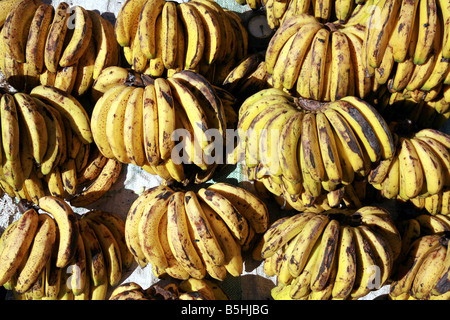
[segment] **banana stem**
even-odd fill
[[[329,102],[322,102],[314,100],[307,99],[300,97],[298,97],[295,101],[296,106],[300,109],[311,112],[316,112],[323,109],[325,105],[329,104],[327,103]]]

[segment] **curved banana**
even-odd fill
[[[146,156],[144,150],[143,127],[143,104],[144,88],[135,88],[129,98],[125,109],[124,120],[124,135],[123,137],[126,151],[130,163],[140,166],[145,162]]]
[[[170,158],[175,144],[174,140],[172,139],[172,135],[176,127],[176,123],[175,119],[176,117],[174,109],[174,95],[173,88],[167,79],[161,78],[157,78],[154,82],[155,96],[156,100],[158,127],[158,142],[160,159],[165,160]]]
[[[312,179],[316,181],[320,181],[324,180],[325,174],[325,169],[321,155],[318,135],[315,115],[311,113],[306,113],[303,118],[302,124],[301,148],[304,158],[300,157],[304,163],[310,174]]]
[[[438,22],[439,17],[438,16],[437,4],[435,0],[420,0],[417,10],[417,18],[419,22],[418,37],[417,43],[414,54],[414,63],[417,65],[421,65],[425,63],[432,54],[433,47],[434,47],[436,42],[440,42],[435,40],[436,34],[436,30]]]
[[[90,124],[90,119],[85,109],[81,103],[71,95],[54,88],[47,86],[41,85],[32,89],[30,95],[40,99],[52,106],[59,111],[62,116],[68,119],[73,131],[75,131],[84,144],[88,144],[93,142],[92,134]]]
[[[93,31],[93,24],[89,14],[87,10],[81,6],[75,6],[73,9],[73,14],[69,17],[73,20],[69,27],[73,27],[73,32],[69,41],[63,50],[58,64],[62,67],[67,67],[72,65],[76,63],[81,57],[85,52],[90,42]]]
[[[59,232],[59,239],[57,256],[56,267],[63,268],[68,264],[75,253],[76,249],[77,240],[79,232],[78,219],[70,206],[62,199],[52,196],[46,196],[39,199],[39,207],[43,210],[51,214],[57,223]]]
[[[117,15],[115,26],[115,34],[117,41],[120,46],[125,47],[129,46],[131,42],[130,42],[133,35],[131,29],[135,22],[138,21],[143,7],[147,0],[141,0],[137,1],[133,0],[128,0],[123,3]]]
[[[69,282],[67,285],[73,294],[75,299],[81,299],[86,293],[89,288],[89,276],[87,268],[87,260],[86,256],[85,245],[81,233],[79,233],[78,238],[76,252],[71,262],[67,267],[67,272],[71,274]]]
[[[51,72],[57,73],[59,62],[62,52],[64,48],[64,38],[68,31],[68,20],[70,16],[69,4],[62,2],[55,8],[54,17],[47,35],[47,39],[45,45],[44,57],[44,61],[46,68]]]
[[[39,222],[38,214],[34,209],[30,209],[22,214],[7,240],[3,243],[3,248],[0,254],[0,284],[3,285],[11,278],[18,269],[21,264],[33,241]]]
[[[177,34],[179,31],[177,27],[178,25],[177,3],[170,1],[166,1],[162,9],[162,27],[162,38],[164,44],[162,48],[162,58],[164,65],[166,69],[170,69],[174,67],[176,61],[177,49]]]
[[[402,199],[406,199],[413,198],[418,195],[421,191],[423,186],[424,180],[424,174],[423,169],[416,151],[410,140],[403,138],[401,144],[398,155],[399,159],[400,175],[400,184],[399,195]]]
[[[249,226],[247,221],[242,215],[232,204],[227,198],[223,196],[219,193],[210,189],[201,188],[198,192],[198,196],[218,214],[225,222],[230,229],[232,233],[241,244],[244,243],[247,238],[249,230]]]
[[[194,278],[200,279],[204,278],[206,271],[205,265],[198,253],[190,237],[188,222],[184,205],[184,192],[175,192],[170,198],[167,213],[168,220],[167,225],[167,233],[169,244],[173,254],[186,271]]]

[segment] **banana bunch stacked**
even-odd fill
[[[365,68],[368,76],[373,76],[377,86],[386,86],[388,90],[386,105],[395,106],[404,117],[403,110],[408,111],[412,104],[421,105],[415,112],[419,122],[423,122],[422,117],[437,112],[436,118],[444,118],[433,125],[436,127],[450,117],[450,61],[450,42],[449,38],[450,26],[450,6],[448,1],[430,0],[404,1],[383,0],[375,2],[371,14],[367,20],[364,42],[365,58]]]
[[[415,217],[403,220],[399,225],[399,229],[402,236],[402,252],[399,258],[399,263],[397,269],[393,275],[390,289],[389,298],[393,300],[448,300],[450,291],[448,289],[448,275],[450,256],[448,252],[448,232],[450,229],[450,221],[447,216],[439,214],[434,215],[424,214],[420,214]]]
[[[18,91],[28,92],[37,85],[41,84],[55,87],[75,96],[81,96],[89,90],[93,81],[104,67],[119,64],[119,47],[114,36],[114,26],[95,11],[87,10],[80,6],[70,7],[68,3],[62,2],[56,8],[39,0],[20,0],[10,10],[1,30],[0,37],[0,67],[9,83]]]
[[[413,202],[415,206],[421,209],[425,208],[429,213],[448,213],[448,199],[445,203],[444,195],[448,198],[448,191],[450,183],[450,136],[444,132],[433,129],[423,129],[408,136],[399,136],[394,156],[389,159],[380,162],[378,166],[371,171],[368,177],[368,182],[378,190],[380,191],[381,196],[387,199],[399,199],[402,201],[409,201]]]
[[[125,231],[126,243],[138,264],[143,267],[150,263],[155,276],[160,277],[167,275],[175,279],[185,280],[189,278],[202,279],[208,276],[218,280],[224,280],[228,273],[235,277],[241,275],[243,268],[243,262],[242,251],[249,250],[257,235],[264,233],[268,226],[268,212],[265,204],[257,197],[245,189],[225,183],[217,183],[196,191],[178,191],[166,186],[160,185],[147,190],[137,198],[130,208],[125,224]]]
[[[121,163],[105,158],[98,150],[93,141],[90,126],[90,120],[86,111],[77,99],[53,87],[39,85],[32,90],[30,94],[23,93],[7,94],[2,95],[0,99],[0,114],[2,138],[1,169],[0,188],[13,198],[30,201],[38,204],[40,198],[46,195],[51,195],[63,198],[72,198],[72,204],[78,206],[84,206],[97,200],[110,189],[117,179],[121,171]]]
[[[240,17],[235,12],[224,9],[214,1],[206,0],[194,0],[187,3],[180,3],[163,0],[132,1],[128,0],[123,5],[118,13],[115,28],[115,32],[118,43],[122,46],[126,60],[134,70],[156,77],[164,76],[169,77],[181,70],[194,70],[207,77],[209,81],[215,84],[220,84],[231,69],[237,62],[246,57],[248,49],[248,35]]]
[[[366,77],[364,66],[364,36],[365,28],[362,22],[368,14],[361,8],[346,24],[332,23],[323,24],[313,16],[305,13],[286,18],[277,30],[268,45],[265,58],[266,68],[269,75],[268,81],[271,86],[289,91],[293,95],[318,101],[335,101],[346,96],[357,96],[361,98],[366,98],[372,90],[373,77]]]
[[[228,296],[221,287],[217,285],[214,281],[207,279],[201,279],[189,278],[178,283],[172,282],[164,286],[164,287],[158,284],[154,284],[145,290],[138,284],[133,282],[121,284],[114,289],[109,299],[110,300],[229,300]]]
[[[17,221],[9,225],[0,239],[0,258],[1,264],[0,273],[1,277],[0,284],[9,290],[13,290],[16,299],[34,300],[38,299],[59,300],[104,300],[109,286],[117,286],[124,271],[131,267],[133,260],[132,255],[128,252],[124,239],[124,233],[125,223],[115,214],[102,211],[91,211],[79,218],[65,201],[59,198],[47,195],[39,200],[39,209],[44,211],[40,213],[34,209],[27,209]]]
[[[105,93],[97,101],[92,112],[91,125],[93,139],[103,155],[110,159],[115,159],[123,163],[130,163],[141,167],[149,173],[157,175],[166,180],[187,183],[193,179],[200,183],[208,180],[219,164],[224,163],[226,144],[225,138],[227,126],[231,126],[230,119],[237,119],[237,115],[233,108],[233,99],[225,90],[212,86],[201,74],[188,70],[182,70],[167,78],[152,78],[142,74],[139,80],[133,81],[135,85],[123,82],[131,71],[124,68],[114,67],[104,70],[93,86],[94,90]],[[142,81],[142,85],[136,84]]]
[[[335,191],[367,176],[372,166],[392,158],[395,152],[394,140],[390,130],[385,121],[371,105],[357,97],[345,97],[337,101],[326,103],[295,98],[280,89],[270,88],[261,91],[245,100],[239,110],[238,128],[240,136],[239,146],[235,152],[236,162],[243,162],[248,169],[250,180],[261,180],[269,190],[275,190],[276,195],[280,195],[276,190],[286,190],[285,194],[293,201],[300,199],[306,206],[310,205],[325,192]]]
[[[348,299],[357,299],[380,287],[390,279],[394,264],[400,253],[402,243],[400,234],[390,213],[385,208],[370,206],[365,206],[355,210],[346,210],[332,211],[319,214],[306,211],[298,214],[281,218],[273,223],[265,233],[260,243],[255,247],[253,255],[264,259],[264,271],[269,276],[276,276],[278,285],[272,290],[273,299],[309,299],[313,300]]]
[[[345,23],[350,17],[355,10],[359,10],[366,1],[367,0],[340,0],[336,1],[326,0],[236,0],[237,3],[241,5],[248,5],[251,9],[256,10],[264,7],[269,27],[275,29],[279,27],[287,17],[304,13],[312,15],[322,22],[328,22],[337,20],[340,23]]]

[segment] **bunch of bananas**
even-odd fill
[[[189,278],[178,283],[172,282],[164,286],[155,283],[145,290],[139,284],[132,282],[122,284],[116,287],[111,294],[109,300],[229,300],[228,296],[221,287],[217,285],[214,281],[207,279],[201,279]]]
[[[142,268],[150,263],[155,276],[160,277],[167,275],[175,279],[185,280],[189,278],[202,279],[207,275],[218,280],[224,280],[228,273],[235,277],[240,276],[243,271],[243,263],[242,250],[249,250],[257,235],[264,233],[268,226],[268,213],[266,205],[257,197],[250,192],[243,188],[225,183],[215,183],[205,188],[201,188],[197,191],[178,191],[166,186],[160,185],[147,190],[137,198],[131,206],[126,219],[125,232],[127,246],[137,262]]]
[[[121,171],[121,165],[118,161],[108,159],[103,156],[93,142],[90,126],[90,119],[85,109],[77,99],[53,87],[40,85],[32,89],[30,94],[23,93],[5,94],[0,97],[0,114],[2,138],[1,169],[0,188],[13,198],[30,201],[38,204],[40,198],[46,195],[51,195],[63,198],[72,198],[72,204],[78,206],[86,205],[97,200],[108,191],[117,178]]]
[[[360,10],[354,17],[345,24],[331,23],[323,24],[313,16],[305,13],[295,15],[284,20],[271,39],[268,45],[265,58],[266,68],[269,75],[269,82],[273,87],[287,90],[296,96],[319,101],[335,101],[347,96],[357,96],[364,99],[371,93],[373,85],[373,77],[366,77],[364,65],[364,36],[365,28],[362,22],[367,14],[364,10]]]
[[[450,184],[450,136],[444,132],[433,129],[423,129],[408,136],[399,136],[394,157],[380,162],[378,166],[371,171],[368,178],[368,182],[376,188],[385,199],[395,199],[399,198],[402,201],[412,201],[418,208],[426,208],[428,211],[437,213],[442,209],[447,213],[448,204],[439,201],[446,192]]]
[[[404,104],[410,101],[416,104],[425,104],[427,108],[434,110],[446,120],[450,115],[450,100],[449,93],[450,77],[450,44],[449,37],[450,7],[447,1],[431,0],[403,1],[386,0],[375,2],[372,11],[367,21],[364,41],[365,59],[364,63],[367,74],[374,77],[377,86],[386,85],[389,91],[389,105]],[[420,109],[415,112],[421,113]]]
[[[216,88],[201,75],[190,70],[182,70],[167,78],[152,78],[142,74],[139,80],[133,80],[134,85],[123,81],[131,73],[126,68],[112,67],[104,70],[94,84],[95,92],[105,92],[97,101],[92,112],[91,127],[94,141],[104,156],[111,159],[116,159],[122,163],[130,163],[141,167],[149,173],[158,175],[165,180],[186,183],[195,178],[198,183],[208,180],[218,165],[225,163],[226,131],[231,119],[237,120],[237,115],[234,110],[233,99],[225,90]],[[142,81],[142,85],[136,84]]]
[[[449,300],[448,279],[450,255],[448,253],[448,232],[450,229],[450,221],[447,216],[439,214],[434,215],[426,214],[420,214],[416,216],[402,221],[399,225],[399,229],[402,236],[402,251],[399,257],[399,261],[397,269],[394,273],[390,289],[389,298],[393,300]]]
[[[18,91],[28,92],[39,84],[53,86],[75,96],[81,96],[87,92],[95,79],[104,67],[119,64],[119,47],[114,36],[114,26],[107,20],[94,11],[85,9],[80,6],[71,7],[63,1],[56,8],[39,0],[22,0],[16,2],[9,11],[0,33],[0,67],[9,83]]]
[[[340,23],[345,23],[350,17],[354,11],[358,11],[367,0],[340,0],[336,1],[326,0],[236,0],[237,3],[241,5],[248,5],[253,11],[264,7],[266,14],[268,24],[270,28],[275,29],[279,27],[287,17],[305,13],[312,15],[322,22],[328,22],[337,20]]]
[[[372,166],[386,161],[394,156],[395,146],[393,137],[387,124],[373,106],[356,97],[345,97],[337,101],[326,103],[295,98],[280,89],[270,88],[261,91],[245,100],[239,110],[238,128],[241,140],[235,154],[237,162],[243,161],[250,172],[249,176],[251,180],[260,179],[267,182],[266,186],[270,190],[286,190],[286,194],[294,200],[301,198],[305,205],[311,205],[317,197],[321,196],[323,190],[328,192],[336,190],[368,175]],[[282,189],[272,185],[265,177],[270,177],[271,182],[280,185]]]
[[[65,201],[57,197],[45,196],[39,200],[39,209],[44,212],[40,213],[34,209],[27,209],[18,220],[9,225],[0,239],[0,257],[1,265],[0,272],[1,278],[0,284],[13,291],[16,299],[34,300],[38,299],[59,300],[104,300],[109,287],[117,286],[122,277],[124,271],[129,270],[134,259],[126,246],[124,238],[125,223],[117,214],[101,211],[90,211],[79,218]]]
[[[253,254],[256,257],[260,256],[264,261],[264,270],[267,276],[277,276],[277,285],[272,291],[273,299],[309,299],[313,300],[348,299],[357,299],[364,296],[388,282],[395,262],[401,251],[401,236],[389,211],[381,207],[365,206],[355,210],[343,210],[326,212],[319,214],[306,211],[301,213],[280,218],[271,225],[265,233],[261,241],[255,248]]]
[[[409,200],[414,206],[420,210],[424,210],[430,214],[434,215],[441,214],[446,216],[450,216],[450,190],[448,187],[443,189],[441,192],[423,197],[417,197]]]
[[[122,46],[126,60],[134,70],[156,77],[166,76],[170,77],[175,73],[184,69],[194,70],[207,77],[209,81],[215,84],[220,84],[226,75],[237,62],[246,57],[248,49],[248,35],[241,19],[235,12],[223,8],[213,0],[195,0],[184,3],[162,0],[133,1],[129,0],[123,4],[118,14],[115,27],[115,32],[118,43]]]

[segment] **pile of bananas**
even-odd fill
[[[172,282],[164,286],[155,283],[145,290],[139,284],[132,282],[122,284],[116,287],[111,294],[109,300],[229,300],[228,295],[224,292],[222,288],[213,281],[209,279],[201,279],[189,278],[178,283]]]
[[[248,49],[248,35],[240,17],[234,12],[223,8],[214,1],[202,0],[195,0],[183,3],[162,0],[132,1],[128,0],[122,6],[117,16],[115,32],[118,43],[122,46],[126,60],[134,70],[156,77],[166,76],[170,77],[175,73],[181,70],[194,70],[207,77],[209,81],[215,84],[220,84],[224,78],[237,62],[246,57]]]
[[[438,200],[445,194],[450,185],[450,136],[444,132],[432,129],[423,129],[408,136],[399,136],[394,156],[386,160],[380,162],[378,166],[372,170],[368,177],[368,181],[377,189],[384,198],[391,199],[399,198],[404,201],[413,201],[420,208],[426,207],[427,211],[437,213],[442,209],[448,213],[448,204]],[[396,127],[393,123],[391,127]],[[393,132],[397,129],[392,128]]]
[[[9,83],[18,91],[28,92],[40,84],[52,86],[76,96],[81,96],[89,90],[93,81],[104,67],[119,64],[119,47],[114,36],[114,26],[107,20],[94,11],[85,9],[80,6],[70,7],[66,2],[61,2],[56,8],[39,0],[23,0],[15,2],[13,7],[9,11],[0,33],[0,67]]]
[[[94,90],[99,93],[105,92],[97,101],[92,112],[91,127],[94,141],[104,156],[110,159],[116,159],[122,163],[130,163],[141,167],[152,174],[156,174],[164,179],[186,184],[194,178],[198,183],[208,180],[219,164],[224,164],[226,145],[225,139],[227,127],[233,128],[236,123],[229,123],[237,120],[233,99],[225,90],[216,88],[200,74],[189,70],[182,70],[167,78],[162,77],[158,78],[147,77],[143,74],[131,83],[125,82],[131,71],[120,67],[111,67],[104,70],[94,84]]]
[[[402,251],[399,257],[399,263],[392,277],[392,282],[390,287],[389,298],[393,300],[448,300],[448,274],[450,257],[448,254],[448,232],[450,229],[450,221],[447,216],[439,214],[434,215],[424,214],[418,214],[416,216],[404,219],[399,225],[399,229],[402,236]]]
[[[267,276],[277,276],[277,286],[271,290],[274,299],[305,299],[318,300],[341,299],[357,299],[387,283],[390,278],[394,264],[401,251],[401,236],[389,211],[381,207],[365,206],[355,210],[343,210],[326,212],[319,214],[306,211],[301,213],[280,218],[272,224],[254,250],[253,255],[264,259],[264,270]]]
[[[25,200],[38,204],[40,198],[46,195],[51,195],[72,200],[72,204],[76,206],[84,206],[97,200],[108,191],[116,181],[121,171],[122,164],[115,160],[104,157],[93,142],[90,126],[90,119],[84,108],[77,99],[53,87],[40,85],[32,89],[30,94],[23,93],[5,94],[0,96],[0,113],[2,140],[0,188],[10,196],[21,200]]]
[[[265,10],[269,27],[275,29],[279,27],[287,17],[305,13],[312,15],[322,22],[328,22],[337,20],[340,23],[344,23],[349,19],[353,12],[359,10],[366,1],[367,0],[340,0],[336,1],[326,0],[236,0],[237,3],[241,5],[248,5],[251,9],[256,10],[262,8]]]
[[[394,139],[386,122],[370,104],[356,97],[345,97],[337,101],[327,103],[295,98],[281,89],[270,88],[261,91],[246,99],[239,109],[238,129],[242,135],[235,155],[237,163],[242,161],[251,173],[249,175],[250,180],[261,180],[269,190],[280,189],[294,201],[301,198],[305,206],[311,205],[325,191],[329,192],[337,190],[368,175],[372,166],[392,158],[395,152]],[[275,191],[276,196],[282,194]]]
[[[9,225],[0,238],[0,283],[6,288],[13,291],[16,299],[35,300],[39,299],[50,300],[104,300],[109,287],[117,286],[122,278],[123,272],[130,268],[133,261],[132,255],[127,249],[124,238],[125,222],[115,214],[102,211],[90,211],[79,218],[65,201],[59,198],[51,196],[45,196],[39,200],[40,214],[35,208],[27,209],[18,220]]]
[[[243,188],[225,183],[215,183],[205,188],[201,188],[197,191],[178,191],[162,185],[148,189],[137,198],[130,207],[125,224],[125,234],[127,246],[137,262],[142,268],[150,263],[155,276],[160,277],[167,275],[175,279],[185,280],[189,278],[202,279],[208,276],[218,280],[224,280],[228,273],[237,278],[243,271],[243,262],[242,251],[249,250],[259,234],[264,233],[268,226],[268,211],[266,205],[257,197]]]

